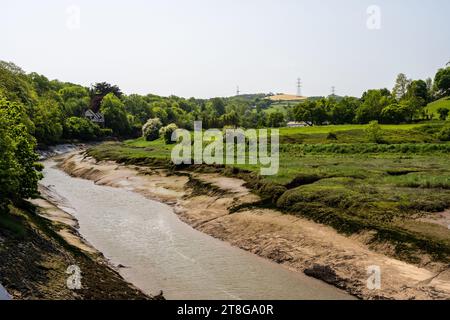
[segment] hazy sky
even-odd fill
[[[294,0],[204,0],[126,1],[42,0],[38,1],[0,0],[0,59],[14,62],[27,71],[35,71],[52,78],[87,85],[101,80],[117,84],[126,94],[133,93],[205,97],[234,95],[238,84],[242,93],[273,92],[296,93],[296,77],[302,77],[304,95],[328,95],[334,84],[337,94],[358,96],[367,88],[392,87],[397,74],[403,72],[412,78],[426,78],[450,60],[450,0],[312,0],[308,1]],[[367,14],[369,5],[377,5],[381,11],[380,29],[372,29],[377,27],[377,14]],[[78,26],[77,9],[80,13]]]

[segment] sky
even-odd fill
[[[401,72],[414,79],[433,77],[437,70],[450,61],[450,1],[446,0],[231,0],[93,0],[39,0],[0,0],[0,60],[12,61],[28,72],[36,71],[50,78],[89,86],[93,83],[105,81],[117,85],[126,93],[169,95],[204,98],[235,95],[237,85],[242,93],[296,93],[297,77],[302,79],[302,94],[308,96],[329,95],[332,86],[336,86],[336,94],[359,96],[369,88],[392,88],[397,74]]]

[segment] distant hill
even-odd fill
[[[278,94],[276,95],[275,95],[267,97],[269,100],[274,101],[294,101],[292,102],[299,101],[303,101],[307,99],[307,97],[294,95],[284,94]]]
[[[436,111],[440,108],[445,108],[450,110],[450,97],[444,97],[444,98],[437,100],[433,102],[429,103],[425,109],[429,114],[433,114],[434,115],[434,119],[439,119],[439,113]]]

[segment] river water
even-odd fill
[[[123,277],[147,293],[156,295],[161,289],[167,299],[351,299],[352,297],[334,287],[244,251],[200,232],[180,221],[170,206],[148,199],[136,193],[123,189],[96,185],[91,181],[72,177],[55,167],[51,160],[45,161],[44,178],[41,183],[51,189],[62,201],[63,209],[74,215],[79,222],[80,232],[87,240],[107,257],[113,264],[126,266],[119,270]]]
[[[9,300],[11,299],[10,295],[9,295],[4,287],[0,284],[0,300]]]

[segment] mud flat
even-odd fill
[[[91,180],[100,185],[121,188],[143,195],[148,198],[170,204],[181,219],[196,229],[245,250],[283,265],[293,270],[318,278],[346,291],[355,296],[366,299],[450,299],[450,272],[442,266],[442,270],[437,271],[435,263],[432,270],[410,264],[369,249],[365,242],[366,235],[362,234],[349,237],[340,234],[331,228],[302,218],[283,214],[275,210],[263,209],[245,209],[235,212],[229,208],[258,201],[258,197],[250,192],[244,185],[244,181],[215,174],[206,174],[187,172],[172,173],[164,169],[121,165],[110,161],[98,162],[82,153],[76,153],[60,158],[59,167],[73,176]],[[367,269],[371,266],[379,266],[381,271],[381,289],[371,290],[367,287]]]

